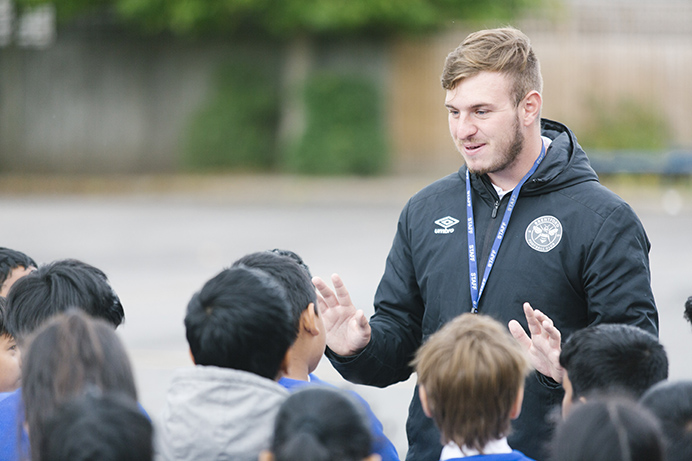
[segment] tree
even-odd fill
[[[150,33],[171,32],[178,35],[192,35],[254,33],[280,38],[302,35],[337,34],[360,34],[389,35],[405,32],[424,32],[450,25],[456,20],[510,19],[526,7],[537,3],[537,0],[495,0],[488,2],[473,0],[59,0],[16,0],[19,6],[29,6],[46,3],[55,3],[59,18],[65,19],[94,7],[111,6],[124,21],[137,25]]]

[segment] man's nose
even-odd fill
[[[466,116],[458,118],[455,130],[455,134],[456,138],[460,140],[464,140],[473,137],[477,131],[477,127],[474,122],[470,117]]]

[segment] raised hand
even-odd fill
[[[371,337],[371,329],[362,310],[356,309],[351,300],[349,293],[342,280],[337,274],[333,274],[331,278],[334,288],[334,292],[320,277],[314,277],[312,281],[318,292],[318,306],[326,331],[326,342],[330,349],[337,354],[345,356],[354,355],[361,351],[369,342]]]
[[[561,348],[561,333],[554,325],[552,320],[539,310],[534,310],[529,303],[524,303],[523,307],[531,336],[528,336],[517,320],[510,321],[508,326],[511,333],[527,352],[534,368],[539,372],[553,379],[559,383],[563,383],[564,369],[560,366],[559,359]]]

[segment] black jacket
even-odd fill
[[[650,244],[641,223],[628,204],[600,184],[585,154],[568,128],[557,122],[542,120],[542,135],[552,139],[545,158],[522,188],[493,268],[479,303],[479,312],[494,317],[506,325],[512,318],[527,326],[521,305],[527,301],[548,315],[566,338],[575,330],[597,323],[630,323],[657,335],[658,317],[651,289],[648,255]],[[463,166],[459,171],[428,186],[411,198],[401,213],[396,234],[375,299],[375,313],[371,318],[372,340],[358,356],[346,358],[327,352],[338,371],[350,381],[383,387],[407,379],[412,372],[409,362],[423,341],[453,317],[471,310],[466,223],[465,170]],[[550,438],[551,425],[546,417],[562,400],[562,388],[535,372],[527,378],[524,404],[509,441],[512,447],[535,459],[545,459],[541,448]],[[480,278],[510,195],[499,199],[487,176],[472,175],[471,179],[479,272]],[[418,398],[415,394],[410,406],[407,430],[410,445],[407,459],[438,460],[441,448],[438,433],[433,424],[422,412]],[[435,223],[446,216],[459,221],[450,227],[451,220]]]

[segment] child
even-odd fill
[[[341,461],[380,461],[380,456],[371,452],[372,440],[368,419],[359,403],[348,394],[336,389],[318,386],[303,389],[290,396],[282,405],[276,419],[271,449],[263,451],[259,457],[259,461],[328,461],[337,459]]]
[[[7,395],[6,393],[11,392],[19,388],[21,381],[20,354],[15,339],[7,330],[5,326],[5,309],[6,299],[0,296],[0,400]]]
[[[597,324],[578,330],[571,334],[565,343],[561,345],[561,334],[547,315],[525,303],[524,310],[531,334],[530,338],[515,319],[510,322],[509,327],[512,333],[529,355],[534,368],[563,386],[565,390],[562,407],[563,418],[568,414],[573,402],[586,399],[589,393],[624,392],[637,400],[651,386],[668,378],[668,359],[664,348],[654,335],[638,327],[627,324]]]
[[[32,271],[36,269],[37,265],[33,259],[21,252],[7,248],[0,247],[0,297],[6,297],[12,285],[18,280]]]
[[[679,381],[675,382],[663,382],[654,386],[645,393],[640,400],[640,404],[651,411],[661,423],[667,461],[687,461],[692,460],[692,381]]]
[[[664,461],[664,456],[660,428],[654,416],[635,402],[620,398],[610,397],[595,397],[586,402],[578,404],[558,427],[552,445],[552,461]]]
[[[418,351],[412,364],[418,375],[418,390],[423,410],[427,416],[433,419],[441,434],[441,441],[444,446],[440,460],[457,460],[463,458],[470,461],[479,458],[488,460],[509,461],[530,460],[525,455],[510,448],[506,439],[511,427],[511,420],[519,416],[523,398],[524,380],[530,369],[528,360],[520,347],[501,324],[490,317],[468,313],[455,318],[430,337]]]
[[[172,380],[167,396],[161,424],[157,432],[159,453],[166,460],[209,460],[213,459],[256,460],[261,450],[268,448],[274,420],[280,406],[289,394],[277,381],[285,367],[285,354],[295,338],[291,316],[284,289],[273,277],[258,269],[240,266],[225,270],[207,282],[189,302],[185,319],[186,335],[195,367],[178,370]]]
[[[102,392],[118,392],[127,398],[136,407],[137,394],[130,362],[125,348],[111,325],[100,319],[93,319],[81,310],[76,308],[54,317],[42,325],[29,340],[24,357],[22,397],[30,439],[31,455],[32,460],[41,459],[39,447],[42,442],[47,419],[52,417],[59,407],[71,399],[87,391]]]
[[[21,351],[24,340],[52,317],[65,312],[71,308],[77,307],[93,317],[105,320],[114,329],[123,322],[124,312],[121,302],[109,283],[105,274],[98,268],[77,260],[62,260],[44,265],[16,282],[8,295],[5,322],[5,328],[16,340]],[[0,400],[0,459],[7,460],[20,459],[22,453],[29,453],[28,435],[24,429],[24,414],[21,410],[22,402],[22,389],[20,388]]]
[[[568,414],[574,402],[588,399],[588,394],[612,392],[624,393],[637,400],[651,386],[668,378],[668,359],[664,349],[655,336],[635,326],[623,324],[601,324],[578,330],[571,335],[562,347],[560,355],[560,364],[565,370],[562,384],[565,390],[562,409],[563,417]]]
[[[316,305],[316,294],[308,267],[296,253],[288,250],[273,250],[271,251],[253,253],[245,256],[234,263],[263,270],[278,280],[286,290],[292,314],[293,326],[297,336],[286,356],[287,369],[278,383],[291,391],[314,385],[330,386],[313,374],[323,356],[326,345],[325,329]],[[399,461],[396,449],[392,443],[383,433],[383,426],[364,399],[353,391],[353,396],[360,402],[369,416],[375,444],[374,451],[381,456],[383,461]]]
[[[54,415],[46,420],[38,458],[42,461],[90,461],[94,460],[105,461],[153,461],[153,428],[151,422],[131,400],[117,393],[107,393],[89,392],[72,399],[57,409]]]

